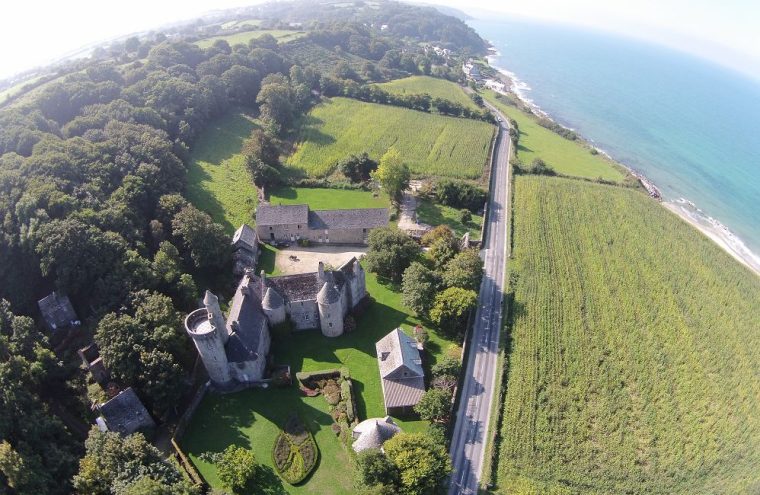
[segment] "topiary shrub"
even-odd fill
[[[322,391],[329,405],[336,406],[340,402],[341,396],[341,389],[338,385],[334,380],[328,380],[324,386]]]

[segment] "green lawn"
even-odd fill
[[[475,111],[480,109],[463,90],[458,84],[447,80],[428,76],[410,76],[412,77],[403,78],[380,84],[377,85],[390,93],[403,95],[408,94],[428,94],[434,98],[443,98],[460,104]]]
[[[389,207],[390,203],[386,194],[382,192],[375,193],[368,191],[319,188],[306,188],[282,186],[270,191],[270,203],[274,205],[307,204],[312,210],[329,209],[368,208],[380,208]]]
[[[479,179],[483,173],[495,127],[485,122],[437,115],[391,106],[367,103],[345,98],[332,98],[314,107],[302,121],[296,151],[287,160],[288,165],[302,171],[311,176],[322,177],[330,175],[338,162],[351,154],[356,154],[366,151],[374,159],[378,159],[392,146],[396,147],[415,175]]]
[[[351,450],[343,446],[330,428],[332,422],[325,399],[320,396],[312,398],[303,397],[295,386],[286,389],[266,390],[250,390],[224,396],[210,395],[200,405],[181,443],[206,480],[214,487],[219,487],[215,467],[198,459],[199,454],[208,451],[219,452],[232,443],[252,449],[258,460],[271,468],[271,448],[279,428],[291,412],[296,411],[302,416],[313,432],[320,450],[320,462],[316,470],[304,484],[293,487],[281,481],[275,474],[262,493],[322,494],[355,494],[352,484]],[[382,394],[374,344],[378,339],[400,324],[408,333],[418,321],[407,313],[401,304],[399,293],[378,282],[374,275],[367,273],[367,289],[375,301],[360,319],[355,332],[333,339],[325,338],[318,330],[295,333],[291,335],[273,334],[272,353],[277,364],[290,364],[294,373],[301,370],[308,371],[345,366],[349,368],[357,395],[359,419],[384,415]],[[427,346],[426,367],[449,349],[450,343],[430,332],[431,339]],[[407,432],[424,431],[428,424],[422,421],[399,421],[400,426]]]
[[[459,220],[460,210],[447,206],[438,204],[428,200],[419,200],[416,212],[419,222],[434,226],[443,225],[447,225],[460,237],[469,231],[471,240],[480,239],[480,233],[483,221],[483,217],[479,215],[473,214],[470,222],[464,224]]]
[[[246,44],[251,40],[267,34],[274,36],[280,42],[288,42],[299,38],[307,34],[302,31],[280,30],[253,30],[251,31],[245,31],[229,35],[216,36],[197,41],[196,44],[201,48],[207,48],[213,45],[216,40],[226,40],[231,47],[237,44]]]
[[[186,196],[194,205],[212,216],[213,220],[223,225],[230,234],[243,223],[253,224],[253,214],[257,201],[257,192],[240,152],[243,142],[257,125],[255,120],[243,112],[237,111],[228,114],[211,123],[206,129],[193,146],[189,163],[187,192]]]
[[[601,155],[592,155],[589,149],[579,142],[570,141],[539,125],[533,117],[524,113],[514,106],[507,104],[505,99],[495,99],[496,93],[489,90],[481,92],[483,97],[496,106],[506,115],[518,123],[520,134],[517,149],[517,156],[523,164],[528,165],[536,158],[541,158],[557,172],[566,175],[595,179],[600,177],[612,181],[620,182],[624,179],[625,175],[620,166]]]
[[[516,176],[514,186],[514,247],[510,281],[515,287],[498,474],[499,494],[752,494],[760,484],[760,279],[695,229],[638,191],[568,179]]]

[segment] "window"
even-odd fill
[[[297,229],[301,230],[299,229],[301,229],[301,225],[297,225]]]
[[[332,328],[333,324],[331,323],[329,323],[329,327]]]
[[[365,227],[364,229],[363,227],[362,231],[365,235],[367,233],[367,229]]]
[[[269,226],[269,230],[272,231],[273,229],[273,227],[271,226]]]

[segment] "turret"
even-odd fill
[[[340,294],[331,281],[324,283],[317,296],[318,309],[320,318],[320,325],[322,333],[326,336],[331,337],[335,337],[343,334],[343,311]]]
[[[225,347],[228,336],[221,311],[219,307],[218,298],[207,290],[204,299],[204,307],[191,312],[185,319],[185,327],[187,332],[192,339],[205,366],[212,382],[216,385],[222,387],[230,384],[232,380],[229,370]]]
[[[270,325],[275,325],[284,322],[286,318],[285,303],[281,295],[272,287],[268,287],[265,292],[262,301],[262,308],[269,321]]]

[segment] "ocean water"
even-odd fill
[[[641,172],[654,182],[668,201],[689,200],[707,220],[715,219],[737,236],[756,254],[760,253],[760,82],[696,57],[659,46],[606,33],[553,24],[508,20],[491,19],[468,21],[482,37],[490,41],[499,52],[490,63],[516,75],[519,93],[562,124],[577,131],[620,162]]]

